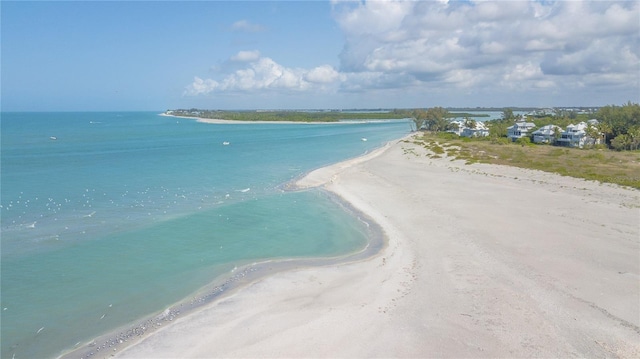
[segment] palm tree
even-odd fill
[[[617,136],[611,141],[611,145],[618,151],[626,149],[626,148],[631,146],[632,142],[632,137],[626,134],[621,134]]]
[[[556,126],[556,127],[553,128],[553,135],[554,137],[553,144],[556,144],[558,139],[561,137],[561,133],[560,128]]]
[[[600,132],[598,128],[596,126],[592,125],[588,125],[585,129],[585,131],[587,138],[585,139],[585,143],[589,143],[592,147],[595,146],[597,141],[600,136]]]
[[[633,150],[637,150],[640,146],[640,127],[630,127],[627,133],[630,138],[630,149]]]
[[[606,122],[599,122],[596,127],[601,134],[602,134],[603,141],[606,145],[607,143],[607,136],[611,134],[612,134],[612,129],[610,125]]]

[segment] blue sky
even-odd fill
[[[179,2],[1,2],[2,50],[2,111],[164,110],[171,108],[247,109],[264,108],[399,108],[445,106],[595,106],[640,101],[640,2],[523,1],[369,1],[365,2],[325,1],[233,2],[217,1]]]

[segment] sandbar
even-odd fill
[[[200,123],[213,124],[223,124],[221,125],[230,124],[302,124],[300,125],[308,124],[355,124],[362,123],[383,122],[387,122],[390,120],[381,120],[377,119],[373,120],[354,120],[332,121],[263,121],[257,120],[253,121],[237,120],[230,120],[183,116],[174,115],[165,113],[161,113],[160,116],[171,117],[193,120]],[[398,121],[397,119],[392,121]]]
[[[292,269],[258,279],[238,291],[176,321],[118,353],[121,358],[158,358],[267,357],[271,358],[470,357],[640,357],[640,191],[515,167],[480,164],[469,165],[449,158],[431,158],[427,150],[409,141],[398,141],[364,157],[313,171],[296,183],[299,188],[318,187],[338,195],[379,224],[386,235],[387,245],[371,258],[333,265]]]

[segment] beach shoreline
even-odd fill
[[[341,197],[382,227],[388,242],[380,252],[367,259],[328,266],[293,268],[260,278],[155,332],[135,345],[125,348],[116,356],[129,358],[160,357],[461,357],[602,356],[637,357],[640,353],[637,337],[640,332],[640,296],[639,192],[631,189],[513,167],[481,164],[468,165],[446,158],[429,158],[427,150],[408,141],[400,141],[364,156],[313,171],[295,183],[298,188],[321,187]]]
[[[255,282],[278,273],[306,268],[333,266],[348,263],[353,263],[367,259],[378,254],[387,245],[382,229],[371,219],[338,196],[331,192],[320,189],[322,195],[327,197],[341,207],[344,211],[365,224],[369,239],[364,247],[356,251],[331,257],[304,257],[267,259],[239,264],[234,270],[219,277],[182,300],[167,307],[164,311],[141,318],[114,330],[94,338],[87,342],[77,343],[75,347],[62,353],[58,358],[81,358],[100,357],[106,354],[115,354],[148,338],[175,320],[197,313],[213,303],[223,300]],[[288,191],[304,190],[309,188],[299,188],[294,185],[288,186]]]
[[[229,125],[230,124],[242,124],[246,125],[251,124],[297,124],[304,125],[319,124],[323,125],[334,124],[355,124],[366,123],[387,122],[390,120],[356,120],[334,121],[260,121],[258,120],[254,121],[234,120],[214,119],[197,117],[181,116],[164,113],[160,113],[159,116],[193,120],[200,123]]]
[[[338,216],[348,213],[348,217],[356,218],[368,228],[364,230],[360,225],[356,230],[362,233],[367,232],[369,240],[363,244],[362,250],[357,249],[353,252],[335,257],[289,258],[279,258],[257,263],[236,262],[237,268],[236,273],[228,273],[216,278],[211,277],[206,285],[181,298],[166,302],[165,306],[161,306],[151,314],[147,314],[137,317],[131,316],[126,323],[113,330],[109,328],[94,336],[73,338],[72,347],[68,346],[61,351],[56,351],[55,355],[64,358],[75,358],[96,355],[98,347],[104,355],[105,350],[116,352],[149,335],[170,322],[196,311],[214,301],[218,301],[253,281],[277,272],[304,267],[334,265],[339,262],[356,261],[376,254],[384,244],[381,231],[376,224],[339,197],[328,191],[320,190],[321,194],[309,191],[312,197],[323,197],[322,202],[328,198],[339,206],[343,207],[344,211],[337,209]],[[290,190],[299,191],[285,182],[273,189],[274,193]]]

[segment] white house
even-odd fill
[[[549,116],[550,116],[554,114],[554,110],[549,108],[545,109],[537,109],[526,114],[526,116],[538,117]]]
[[[461,136],[466,137],[484,137],[489,136],[489,130],[483,122],[476,121],[474,127],[472,128],[468,127],[464,127],[461,133]]]
[[[588,136],[586,132],[587,128],[595,125],[599,122],[594,119],[587,121],[589,123],[581,122],[576,125],[571,124],[567,126],[566,130],[561,133],[560,138],[556,139],[559,145],[571,147],[577,147],[581,148],[588,144],[589,145],[600,144],[600,138],[596,139]]]
[[[464,120],[453,120],[450,122],[454,127],[446,132],[454,133],[462,137],[483,137],[489,135],[489,130],[483,122],[477,121],[473,121],[474,125],[475,124],[473,128],[467,126]]]
[[[464,128],[464,121],[462,120],[454,120],[450,121],[450,128],[447,132],[456,134],[456,135],[460,136]]]
[[[526,137],[529,131],[535,127],[535,124],[530,122],[516,122],[515,124],[507,128],[507,137],[514,141],[515,141],[519,138]]]
[[[553,143],[555,136],[556,132],[559,134],[563,132],[562,128],[558,126],[550,124],[542,127],[536,131],[532,132],[533,140],[534,143]]]

